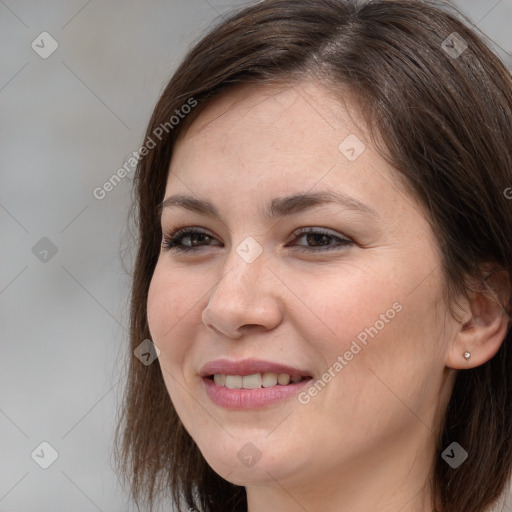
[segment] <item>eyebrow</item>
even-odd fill
[[[265,212],[266,216],[271,219],[287,216],[308,210],[326,204],[337,204],[347,209],[368,214],[376,218],[380,217],[375,209],[348,195],[337,192],[326,191],[321,192],[298,194],[276,198],[271,201]],[[176,207],[180,207],[197,213],[211,216],[222,221],[222,216],[219,211],[213,204],[208,201],[180,194],[168,196],[159,206],[160,214],[165,208]]]

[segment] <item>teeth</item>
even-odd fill
[[[278,382],[278,374],[274,373],[264,373],[262,379],[262,386],[265,387],[269,387],[276,386]]]
[[[226,375],[222,374],[215,374],[214,377],[214,383],[220,386],[225,386],[226,380]]]
[[[296,383],[302,381],[302,377],[298,376],[291,377],[289,374],[279,374],[271,372],[266,372],[264,373],[258,373],[245,376],[236,375],[214,374],[214,380],[215,384],[232,389],[254,389],[272,387],[278,385],[287,385],[291,383]]]
[[[243,377],[242,376],[232,375],[226,375],[225,378],[225,387],[227,387],[231,389],[238,389],[242,388],[243,381]]]
[[[261,374],[258,373],[256,374],[245,376],[243,376],[242,383],[242,387],[246,389],[256,389],[261,387],[262,382],[262,378]]]
[[[280,374],[278,378],[278,383],[281,385],[288,385],[290,381],[290,375],[286,374]]]

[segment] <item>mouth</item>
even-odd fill
[[[214,382],[218,386],[230,389],[254,389],[269,388],[277,386],[287,386],[291,384],[295,384],[312,378],[308,376],[292,375],[285,373],[265,372],[263,373],[256,373],[248,375],[240,375],[222,374],[218,373],[210,375],[207,378]]]
[[[207,363],[200,373],[204,383],[206,393],[211,401],[222,408],[231,409],[253,409],[266,407],[289,398],[298,393],[309,384],[313,377],[306,371],[272,362],[249,359],[238,361],[223,359]]]

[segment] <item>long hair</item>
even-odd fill
[[[477,33],[446,4],[401,0],[269,0],[239,11],[215,27],[194,46],[177,69],[157,103],[147,129],[143,154],[135,174],[135,212],[139,247],[134,267],[131,306],[129,373],[116,435],[116,452],[120,473],[129,480],[133,499],[152,508],[160,491],[171,491],[175,506],[207,512],[240,512],[248,510],[245,489],[227,482],[212,470],[181,423],[166,390],[158,361],[146,367],[132,353],[150,335],[146,310],[149,285],[159,255],[161,236],[159,212],[175,141],[212,100],[235,86],[250,83],[294,82],[313,77],[339,95],[348,90],[355,99],[382,153],[424,207],[441,249],[447,299],[467,290],[468,278],[484,279],[483,264],[506,270],[512,268],[512,204],[504,191],[512,186],[512,83],[509,72]],[[438,456],[432,467],[433,495],[441,496],[442,512],[483,512],[500,496],[510,477],[512,462],[512,360],[510,332],[494,358],[479,367],[458,372],[438,441],[438,453],[455,440],[468,452],[468,460],[455,471]],[[506,272],[507,287],[511,276]]]

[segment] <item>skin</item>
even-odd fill
[[[306,81],[290,86],[246,86],[232,90],[210,103],[176,144],[164,197],[181,193],[211,202],[220,212],[222,219],[176,206],[163,209],[162,230],[165,237],[183,225],[203,228],[209,236],[182,237],[181,244],[197,244],[195,253],[162,249],[148,293],[148,318],[153,341],[160,350],[159,359],[166,387],[180,418],[212,468],[224,478],[247,489],[249,511],[402,512],[432,511],[428,479],[435,456],[434,435],[448,401],[457,370],[480,365],[496,353],[507,329],[495,307],[478,295],[467,300],[460,296],[459,320],[450,315],[444,297],[438,245],[421,205],[401,187],[396,172],[375,152],[353,101],[340,102],[318,83]],[[284,363],[307,371],[317,381],[351,346],[358,336],[383,316],[389,321],[357,353],[308,404],[300,403],[296,396],[258,410],[226,410],[210,402],[198,372],[205,363],[222,357],[237,360],[251,357]],[[331,202],[286,216],[270,219],[263,214],[268,203],[276,197],[322,191],[341,192],[374,209],[374,214]],[[367,147],[358,158],[351,162],[337,147],[352,133]],[[256,239],[263,252],[249,264],[235,250],[248,235]],[[245,466],[237,455],[248,442],[250,453],[261,457],[253,467]],[[301,227],[329,230],[330,237],[293,234]],[[391,320],[385,313],[396,304],[401,308]],[[473,353],[469,362],[462,357],[466,349]],[[338,245],[342,238],[353,240],[351,245]]]

